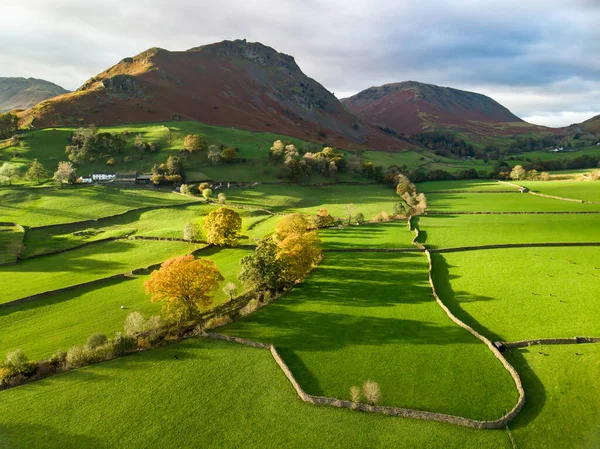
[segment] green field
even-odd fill
[[[0,267],[0,283],[3,287],[0,297],[0,304],[28,296],[115,275],[162,262],[172,257],[189,253],[201,247],[200,245],[180,242],[127,240],[120,240],[90,246],[59,254],[21,261],[19,265]]]
[[[382,404],[453,414],[478,419],[493,419],[501,416],[516,404],[517,393],[511,378],[487,347],[451,321],[434,301],[427,279],[427,261],[423,254],[329,253],[313,275],[282,298],[252,315],[222,329],[227,334],[272,343],[277,347],[304,389],[310,394],[349,399],[349,387],[371,379],[379,383],[383,395]]]
[[[163,191],[152,189],[124,189],[104,186],[63,188],[45,187],[17,187],[6,189],[0,189],[0,221],[14,222],[29,227],[35,227],[88,220],[114,215],[133,209],[150,206],[162,206],[178,204],[192,201],[192,198],[174,194],[167,194]]]
[[[570,181],[553,181],[549,182],[539,181],[524,181],[519,183],[533,191],[539,193],[556,196],[594,202],[600,202],[600,181],[579,181],[574,180]]]
[[[600,211],[600,204],[584,204],[541,197],[528,194],[489,193],[485,194],[469,193],[433,193],[427,194],[428,208],[429,212],[566,212],[577,212]]]
[[[410,241],[415,235],[408,228],[406,220],[401,220],[387,223],[369,223],[358,226],[354,225],[346,227],[342,229],[320,229],[319,236],[325,249],[377,248],[383,249],[388,248],[414,248]]]
[[[425,193],[439,191],[445,191],[449,192],[456,191],[495,191],[518,192],[519,190],[517,187],[491,180],[461,180],[457,181],[430,181],[417,184],[418,191]]]
[[[0,264],[12,263],[16,261],[17,255],[21,252],[24,235],[21,228],[14,226],[0,226]]]
[[[586,336],[599,336],[598,316],[600,316],[600,264],[597,247],[580,247],[576,248],[520,248],[485,250],[440,254],[434,254],[434,279],[439,296],[460,318],[494,340],[513,341],[529,339]]]
[[[11,390],[0,392],[0,447],[9,449],[25,447],[32,449],[59,448],[63,449],[138,448],[220,448],[227,447],[262,448],[269,447],[302,448],[312,447],[353,448],[377,447],[384,448],[474,448],[511,448],[510,442],[505,431],[484,431],[418,420],[392,418],[384,416],[310,405],[301,402],[268,351],[228,343],[191,339],[175,345],[130,356],[74,371]]]
[[[84,343],[88,336],[96,332],[102,332],[108,335],[122,329],[126,314],[135,311],[143,312],[146,316],[160,314],[160,304],[152,303],[144,288],[143,283],[150,276],[136,276],[130,278],[107,281],[105,284],[79,288],[74,290],[23,303],[0,307],[0,357],[9,351],[19,348],[24,350],[31,359],[38,359],[48,357],[58,349],[66,350],[73,345]],[[223,250],[209,249],[200,253],[197,257],[208,257],[216,263],[226,282],[233,282],[239,285],[236,276],[240,269],[240,259],[250,251],[238,249],[227,249]],[[222,303],[228,299],[220,289],[215,294],[216,303]]]
[[[600,242],[600,217],[595,214],[545,214],[541,215],[521,214],[514,215],[427,215],[413,218],[413,227],[415,223],[419,230],[419,242],[430,248],[444,248],[498,244],[565,242]]]

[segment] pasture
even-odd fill
[[[599,336],[598,317],[600,313],[600,265],[598,257],[599,247],[579,247],[575,248],[519,248],[484,250],[438,254],[434,254],[434,280],[440,296],[458,317],[493,340],[512,341],[529,339],[586,336]]]
[[[537,181],[523,181],[519,183],[532,191],[543,194],[567,198],[582,200],[586,202],[600,202],[600,181],[591,181],[572,180],[568,181],[553,181],[549,182]]]
[[[409,229],[405,220],[400,220],[386,223],[368,223],[357,226],[353,225],[340,229],[331,228],[319,230],[319,235],[325,249],[342,249],[349,250],[355,248],[383,249],[390,248],[408,248],[415,249],[411,242],[414,235]]]
[[[0,225],[0,264],[14,263],[17,259],[17,256],[21,253],[24,234],[22,229],[16,226],[8,226]]]
[[[310,394],[349,399],[349,388],[370,379],[378,381],[383,395],[382,404],[453,414],[478,419],[497,419],[516,404],[517,392],[511,377],[486,346],[451,321],[434,301],[427,279],[427,261],[423,254],[327,253],[324,260],[310,277],[276,302],[237,322],[220,329],[222,333],[274,344],[304,389]]]

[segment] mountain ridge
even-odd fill
[[[0,113],[18,109],[27,109],[41,101],[69,92],[56,84],[42,79],[19,77],[0,77]]]

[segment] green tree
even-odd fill
[[[19,175],[19,167],[16,165],[11,163],[5,162],[0,167],[0,183],[8,182],[9,185],[12,185],[12,183]]]
[[[238,158],[236,150],[233,148],[225,148],[221,153],[221,160],[226,163],[231,163],[236,162]]]
[[[48,177],[48,173],[42,164],[37,160],[39,159],[34,159],[30,165],[26,173],[26,178],[29,180],[36,180],[39,185],[41,179]]]

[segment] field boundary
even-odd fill
[[[591,247],[600,246],[600,242],[551,242],[547,243],[526,243],[504,244],[497,244],[473,246],[454,247],[427,249],[432,253],[443,253],[456,252],[480,250],[497,249],[520,248],[532,248],[555,247]]]
[[[534,192],[527,188],[513,183],[502,181],[497,181],[499,182],[517,187],[521,189],[521,191],[537,196],[552,199],[579,203],[586,204],[600,204],[600,202],[594,201],[589,201],[571,198],[557,196]],[[552,182],[551,180],[547,182]]]
[[[579,215],[584,214],[600,214],[600,211],[557,211],[553,212],[549,211],[530,211],[520,212],[514,211],[510,212],[476,211],[456,211],[452,212],[440,211],[428,211],[425,215],[528,215],[567,214]]]
[[[0,267],[3,266],[9,266],[16,265],[18,262],[24,249],[26,230],[23,226],[17,223],[7,222],[0,222],[0,226],[5,227],[10,227],[17,228],[21,235],[21,239],[19,243],[19,247],[16,253],[15,252],[15,257],[14,261],[2,263],[0,263]]]
[[[572,338],[543,338],[539,339],[523,340],[512,342],[504,342],[500,341],[494,343],[499,350],[527,347],[537,345],[564,345],[581,344],[600,343],[600,337],[574,337]]]

